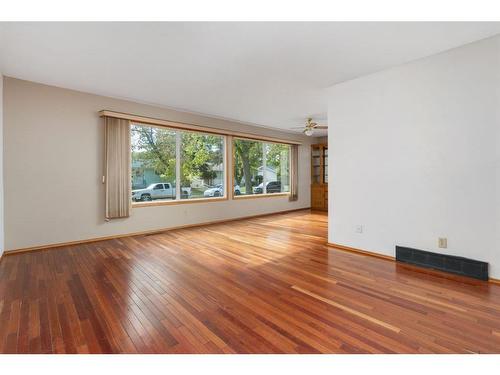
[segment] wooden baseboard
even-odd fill
[[[365,255],[381,259],[394,261],[396,257],[380,254],[375,252],[364,250],[359,249],[338,244],[332,243],[327,242],[327,246],[336,248],[337,249],[346,251],[359,254]]]
[[[396,261],[395,257],[381,254],[370,251],[363,250],[338,244],[332,243],[327,242],[327,246],[335,248],[341,250],[358,254],[363,255],[369,256],[385,260]],[[400,264],[413,270],[429,273],[434,273],[440,276],[444,276],[448,275],[446,272],[440,271],[418,267],[419,266],[408,265],[404,263]],[[489,277],[488,282],[490,283],[500,285],[500,279],[490,278]],[[451,276],[456,277],[462,277],[459,275],[450,274]]]
[[[491,278],[490,277],[488,281],[491,283],[495,284],[500,285],[500,279]]]
[[[134,236],[155,234],[175,230],[204,226],[212,225],[255,218],[289,213],[299,211],[310,210],[310,207],[305,208],[286,210],[271,213],[252,215],[229,219],[224,219],[207,222],[183,225],[153,230],[137,232],[101,237],[80,240],[60,243],[49,244],[31,247],[8,250],[4,251],[4,255],[12,255],[20,253],[35,251],[39,251],[54,248],[63,247],[82,244],[128,237]]]

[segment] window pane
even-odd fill
[[[202,134],[193,132],[181,132],[181,199],[209,198],[214,197],[221,197],[225,195],[224,160],[224,136]]]
[[[240,195],[263,194],[263,145],[261,142],[248,140],[235,139],[233,143],[234,153],[234,195]]]
[[[266,185],[266,193],[290,192],[289,173],[289,169],[290,161],[289,163],[290,146],[284,144],[268,143],[266,146],[266,173],[265,177]]]
[[[154,127],[138,125],[132,125],[131,130],[132,156],[132,201],[139,201],[164,200],[174,200],[176,195],[175,188],[176,142],[175,131]],[[160,182],[168,182],[170,186],[165,188]]]

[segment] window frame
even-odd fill
[[[286,145],[291,149],[291,144],[283,142],[265,140],[251,137],[233,136],[235,137],[231,137],[231,151],[232,155],[231,170],[231,200],[241,200],[259,198],[281,197],[290,196],[291,192],[270,193],[264,192],[261,194],[235,195],[234,192],[235,160],[236,159],[234,141],[239,139],[241,140],[258,142],[262,143],[263,151],[263,165],[265,170],[266,164],[266,154],[265,145],[271,143],[277,144]],[[290,172],[291,166],[291,161],[289,156],[288,158],[288,169]],[[266,190],[266,181],[265,182],[263,177],[263,189]],[[291,173],[289,172],[288,178],[290,186],[291,180]],[[265,178],[265,171],[263,171],[263,176]],[[290,156],[290,150],[289,153]]]
[[[131,208],[151,207],[155,206],[185,204],[215,202],[229,200],[243,200],[247,199],[291,196],[291,192],[274,193],[243,195],[236,196],[234,193],[234,154],[233,139],[239,139],[255,141],[263,143],[271,143],[288,145],[291,149],[291,145],[301,145],[303,142],[287,139],[282,139],[222,129],[208,127],[187,123],[183,123],[131,114],[106,110],[102,110],[98,112],[100,117],[110,117],[129,120],[131,128],[133,125],[153,127],[178,131],[196,132],[197,133],[218,135],[223,137],[225,150],[224,155],[224,168],[226,189],[223,197],[202,198],[188,199],[177,199],[169,201],[131,202]],[[289,157],[289,182],[291,185],[292,172],[291,167],[293,166]],[[130,162],[130,174],[132,171],[132,162]]]
[[[132,127],[136,126],[153,127],[161,129],[167,129],[175,132],[176,144],[176,199],[170,200],[162,200],[142,202],[136,202],[131,199],[131,208],[151,207],[158,206],[199,203],[216,202],[224,201],[228,200],[230,196],[228,193],[229,180],[228,165],[229,155],[228,138],[231,138],[225,134],[188,129],[184,129],[179,127],[172,127],[147,123],[143,123],[136,121],[130,121],[130,132],[132,132]],[[222,137],[223,142],[223,160],[224,180],[225,184],[224,195],[220,197],[205,197],[199,198],[181,199],[181,158],[180,147],[182,140],[181,132],[194,133],[205,135],[214,135]],[[132,173],[132,155],[131,153],[130,170]],[[158,182],[164,184],[169,184],[172,186],[170,182]]]

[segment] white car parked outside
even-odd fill
[[[157,199],[175,199],[176,195],[175,187],[168,183],[155,183],[150,185],[144,189],[140,189],[132,190],[132,201],[151,201]],[[191,188],[182,188],[182,198],[188,198],[191,194]]]

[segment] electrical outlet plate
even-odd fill
[[[363,233],[363,226],[361,225],[356,225],[355,228],[355,232],[358,233]]]
[[[447,248],[447,238],[438,238],[438,247],[441,248]]]

